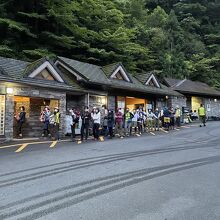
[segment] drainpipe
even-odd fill
[[[88,92],[87,97],[87,105],[89,108],[90,102],[90,94]]]

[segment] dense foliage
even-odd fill
[[[120,61],[134,74],[143,71],[156,70],[160,76],[168,76],[180,78],[185,77],[206,82],[220,88],[220,0],[149,0],[0,0],[0,56],[13,57],[26,60],[33,60],[45,56],[53,57],[56,55],[64,56],[102,65]]]

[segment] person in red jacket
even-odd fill
[[[119,135],[121,139],[122,137],[123,139],[123,121],[124,117],[121,109],[118,109],[115,115],[115,133]]]

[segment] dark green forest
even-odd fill
[[[29,61],[38,59],[45,56],[52,58],[58,55],[76,59],[100,65],[104,65],[121,61],[132,74],[154,70],[161,77],[167,76],[179,78],[187,78],[206,82],[215,87],[220,88],[220,0],[151,0],[0,0],[0,56],[11,57]]]

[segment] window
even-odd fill
[[[119,72],[121,71],[117,72],[115,76],[112,78],[115,78],[121,80],[125,80],[121,72]]]
[[[54,77],[51,75],[47,69],[45,69],[39,73],[36,77],[38,79],[42,79],[46,80],[55,81]]]
[[[5,95],[0,95],[0,135],[4,135],[5,125]]]

